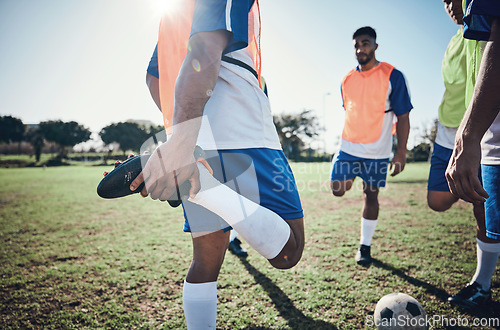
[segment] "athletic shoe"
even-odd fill
[[[237,256],[242,257],[247,257],[248,255],[247,251],[241,246],[241,242],[237,237],[230,241],[228,248],[231,252]]]
[[[97,188],[97,192],[100,197],[108,199],[118,198],[130,195],[135,193],[139,193],[144,187],[144,183],[143,183],[133,191],[130,190],[130,185],[141,172],[142,170],[142,165],[146,164],[151,154],[138,155],[129,155],[127,160],[123,162],[116,161],[115,168],[110,172],[104,172],[104,177],[99,184]],[[178,207],[182,202],[188,198],[191,185],[189,181],[186,181],[177,187],[177,192],[172,195],[168,200],[168,203],[173,207]],[[195,160],[202,163],[212,174],[213,172],[205,159],[206,157],[204,151],[197,145],[194,151]]]
[[[371,263],[373,261],[372,260],[370,252],[370,246],[364,245],[360,245],[360,246],[355,257],[355,259],[356,263],[360,265],[365,266]]]
[[[491,301],[491,290],[486,291],[482,289],[481,285],[476,282],[471,283],[466,286],[453,296],[449,297],[448,300],[451,304],[461,306],[461,307],[471,309],[483,306]]]

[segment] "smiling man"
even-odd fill
[[[353,40],[356,58],[359,64],[344,77],[341,87],[343,103],[346,114],[340,150],[333,161],[331,176],[331,187],[333,195],[340,197],[352,187],[355,177],[359,176],[363,181],[364,206],[362,212],[360,246],[355,258],[356,262],[361,265],[368,265],[371,261],[370,249],[372,237],[376,228],[379,210],[378,195],[380,187],[384,187],[389,164],[392,171],[391,176],[395,176],[404,170],[406,159],[406,149],[409,131],[409,113],[412,107],[405,79],[402,73],[386,62],[379,62],[374,55],[378,47],[375,30],[370,27],[362,27],[353,34]],[[393,126],[395,116],[397,120],[396,129],[397,139],[397,149],[391,161]]]

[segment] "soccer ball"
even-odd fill
[[[374,318],[375,324],[378,329],[427,329],[427,321],[426,312],[418,301],[409,295],[401,293],[392,293],[381,298],[378,302],[375,309]]]

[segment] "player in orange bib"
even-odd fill
[[[345,117],[345,121],[340,149],[333,161],[331,176],[331,185],[332,193],[336,196],[342,196],[352,187],[355,177],[359,176],[363,181],[364,204],[362,213],[360,246],[355,258],[356,262],[361,265],[368,265],[371,261],[371,242],[377,222],[379,210],[378,196],[379,188],[385,186],[388,167],[393,168],[392,177],[403,171],[406,160],[406,148],[409,131],[409,113],[412,107],[405,79],[402,73],[386,62],[379,62],[375,56],[375,52],[378,47],[375,30],[370,27],[362,27],[353,34],[355,53],[359,66],[352,70],[344,77],[341,87]],[[397,150],[390,162],[393,133],[397,134]],[[394,119],[397,118],[397,123],[394,128]]]

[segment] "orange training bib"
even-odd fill
[[[342,137],[344,140],[355,143],[372,143],[377,141],[381,134],[384,119],[386,102],[389,85],[390,76],[394,67],[388,63],[382,62],[371,70],[361,72],[354,69],[345,76],[341,86],[343,102],[345,110],[345,122]]]
[[[158,42],[158,59],[160,100],[165,129],[169,135],[172,131],[174,105],[175,83],[181,67],[188,51],[188,45],[195,6],[195,0],[182,0],[182,5],[177,12],[164,13],[160,23]],[[253,6],[249,12],[248,35],[248,48],[252,54],[252,58],[260,83],[261,67],[260,30],[260,14],[258,0],[255,0]]]

